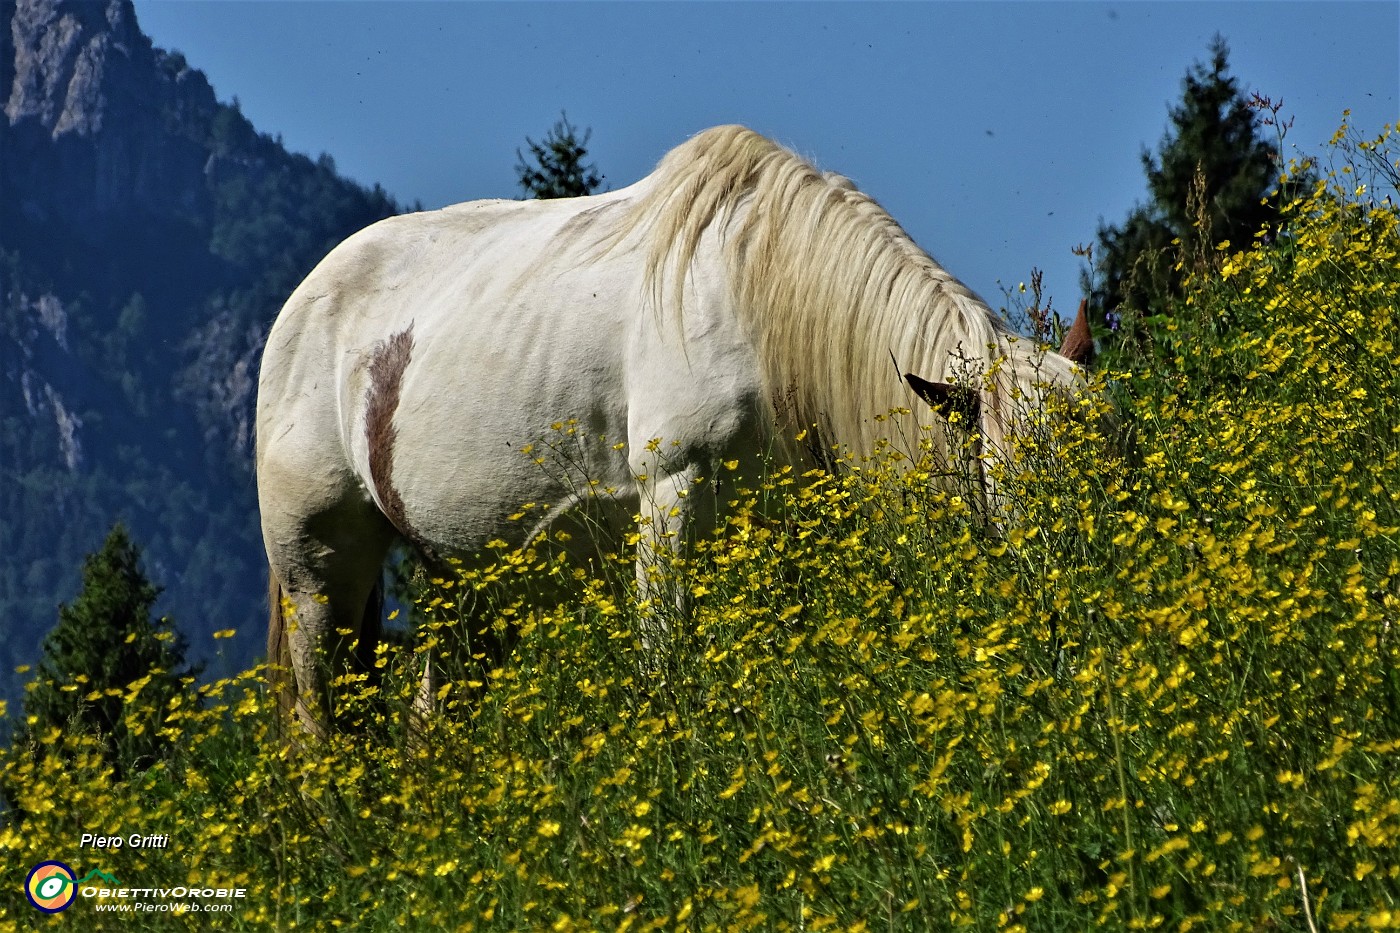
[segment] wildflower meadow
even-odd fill
[[[423,625],[380,649],[378,676],[341,679],[340,731],[321,747],[286,742],[260,668],[141,713],[142,681],[124,692],[132,728],[159,728],[174,750],[147,770],[117,775],[95,737],[58,729],[0,753],[0,780],[14,806],[0,817],[0,927],[9,929],[892,930],[1400,930],[1400,227],[1393,134],[1365,140],[1345,126],[1316,168],[1279,229],[1181,261],[1189,286],[1172,312],[1143,322],[1153,338],[1135,365],[1095,373],[1087,396],[1045,416],[994,466],[997,514],[948,466],[884,450],[844,453],[835,472],[775,471],[735,497],[735,515],[658,573],[666,599],[638,607],[631,554],[604,555],[587,568],[559,559],[546,542],[522,552],[497,547],[479,564],[421,582]],[[71,865],[84,891],[70,909],[44,916],[26,899],[26,873],[48,859]],[[425,720],[413,712],[425,655],[452,672]],[[168,835],[165,845],[78,846],[82,834]],[[141,918],[114,910],[117,888],[154,890]],[[159,890],[211,892],[173,900]],[[561,450],[577,426],[560,424]]]

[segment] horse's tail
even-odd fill
[[[269,570],[269,617],[267,655],[269,688],[277,703],[279,724],[285,723],[294,712],[296,691],[288,638],[286,614],[283,607],[284,591],[274,572]]]

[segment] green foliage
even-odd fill
[[[598,173],[596,165],[583,163],[588,151],[586,146],[591,136],[591,129],[584,131],[581,139],[564,113],[539,144],[528,137],[526,141],[533,162],[529,162],[517,148],[517,174],[520,186],[528,197],[543,199],[586,196],[596,192],[604,177]]]
[[[112,530],[100,551],[89,556],[83,565],[83,589],[72,603],[59,607],[59,621],[46,638],[37,679],[29,685],[24,701],[26,718],[15,741],[19,747],[35,741],[47,744],[68,730],[92,734],[104,742],[108,759],[118,775],[143,770],[168,752],[170,742],[159,734],[160,713],[173,699],[184,695],[198,672],[185,666],[185,644],[168,619],[151,620],[151,611],[159,592],[141,572],[139,552],[120,523]]]
[[[1219,241],[1248,242],[1263,229],[1276,232],[1286,193],[1278,191],[1279,153],[1276,144],[1260,135],[1265,122],[1283,129],[1272,116],[1261,119],[1260,108],[1269,104],[1260,97],[1247,98],[1228,71],[1228,46],[1219,35],[1212,41],[1210,64],[1195,63],[1183,81],[1183,100],[1170,110],[1170,127],[1154,155],[1144,151],[1141,157],[1148,184],[1150,202],[1135,208],[1121,225],[1099,226],[1093,271],[1085,273],[1082,282],[1105,344],[1111,348],[1138,348],[1149,334],[1142,320],[1164,312],[1180,293],[1184,266],[1208,260]]]

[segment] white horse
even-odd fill
[[[292,294],[268,336],[259,383],[256,465],[262,525],[271,574],[270,661],[290,661],[299,718],[312,735],[323,735],[329,705],[326,650],[339,628],[356,634],[360,663],[369,661],[379,630],[378,580],[388,549],[401,539],[436,557],[476,554],[495,538],[517,545],[576,523],[588,496],[519,453],[529,445],[546,446],[560,420],[575,423],[573,466],[617,495],[624,530],[639,515],[638,568],[661,549],[681,547],[676,528],[717,508],[711,480],[726,461],[741,460],[754,477],[767,458],[799,463],[810,454],[792,439],[799,428],[814,425],[822,444],[870,452],[880,436],[918,438],[920,418],[875,422],[874,416],[911,405],[911,389],[944,414],[963,411],[989,451],[1004,448],[1019,406],[1042,404],[1046,391],[1073,391],[1082,380],[1073,361],[1014,337],[981,300],[924,253],[874,200],[749,129],[726,126],[707,130],[669,153],[652,174],[624,190],[572,200],[475,202],[381,221],[337,246]],[[988,386],[955,386],[956,368],[968,358],[1000,372]],[[525,502],[538,504],[536,522],[509,519]],[[1082,310],[1072,337],[1087,346]],[[912,373],[901,381],[890,357]],[[284,619],[284,602],[295,610],[295,625]]]

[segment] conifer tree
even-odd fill
[[[1155,155],[1144,150],[1141,156],[1151,200],[1135,208],[1121,225],[1100,225],[1097,236],[1095,276],[1084,273],[1081,284],[1087,294],[1096,324],[1112,333],[1122,324],[1135,339],[1143,339],[1142,318],[1165,312],[1170,299],[1178,294],[1185,269],[1208,259],[1217,243],[1227,240],[1243,248],[1263,227],[1276,224],[1284,198],[1275,191],[1280,171],[1278,146],[1261,134],[1263,120],[1254,100],[1246,97],[1229,71],[1227,43],[1217,34],[1210,47],[1210,62],[1193,64],[1183,81],[1183,100],[1169,111],[1170,125]]]
[[[60,606],[58,623],[46,637],[38,674],[24,700],[26,719],[16,740],[39,739],[53,730],[81,729],[103,736],[118,774],[147,767],[163,753],[167,744],[159,730],[170,700],[187,690],[197,671],[185,665],[185,644],[168,619],[151,620],[151,610],[160,592],[141,571],[139,552],[121,523],[111,531],[100,551],[84,560],[82,590],[71,604]]]
[[[580,139],[577,129],[568,120],[566,114],[561,113],[561,117],[540,143],[527,137],[526,142],[531,154],[531,162],[517,149],[518,162],[516,168],[519,183],[527,196],[540,199],[586,196],[597,190],[603,181],[594,164],[585,164],[583,160],[588,151],[586,146],[591,136],[591,129],[585,130]]]

